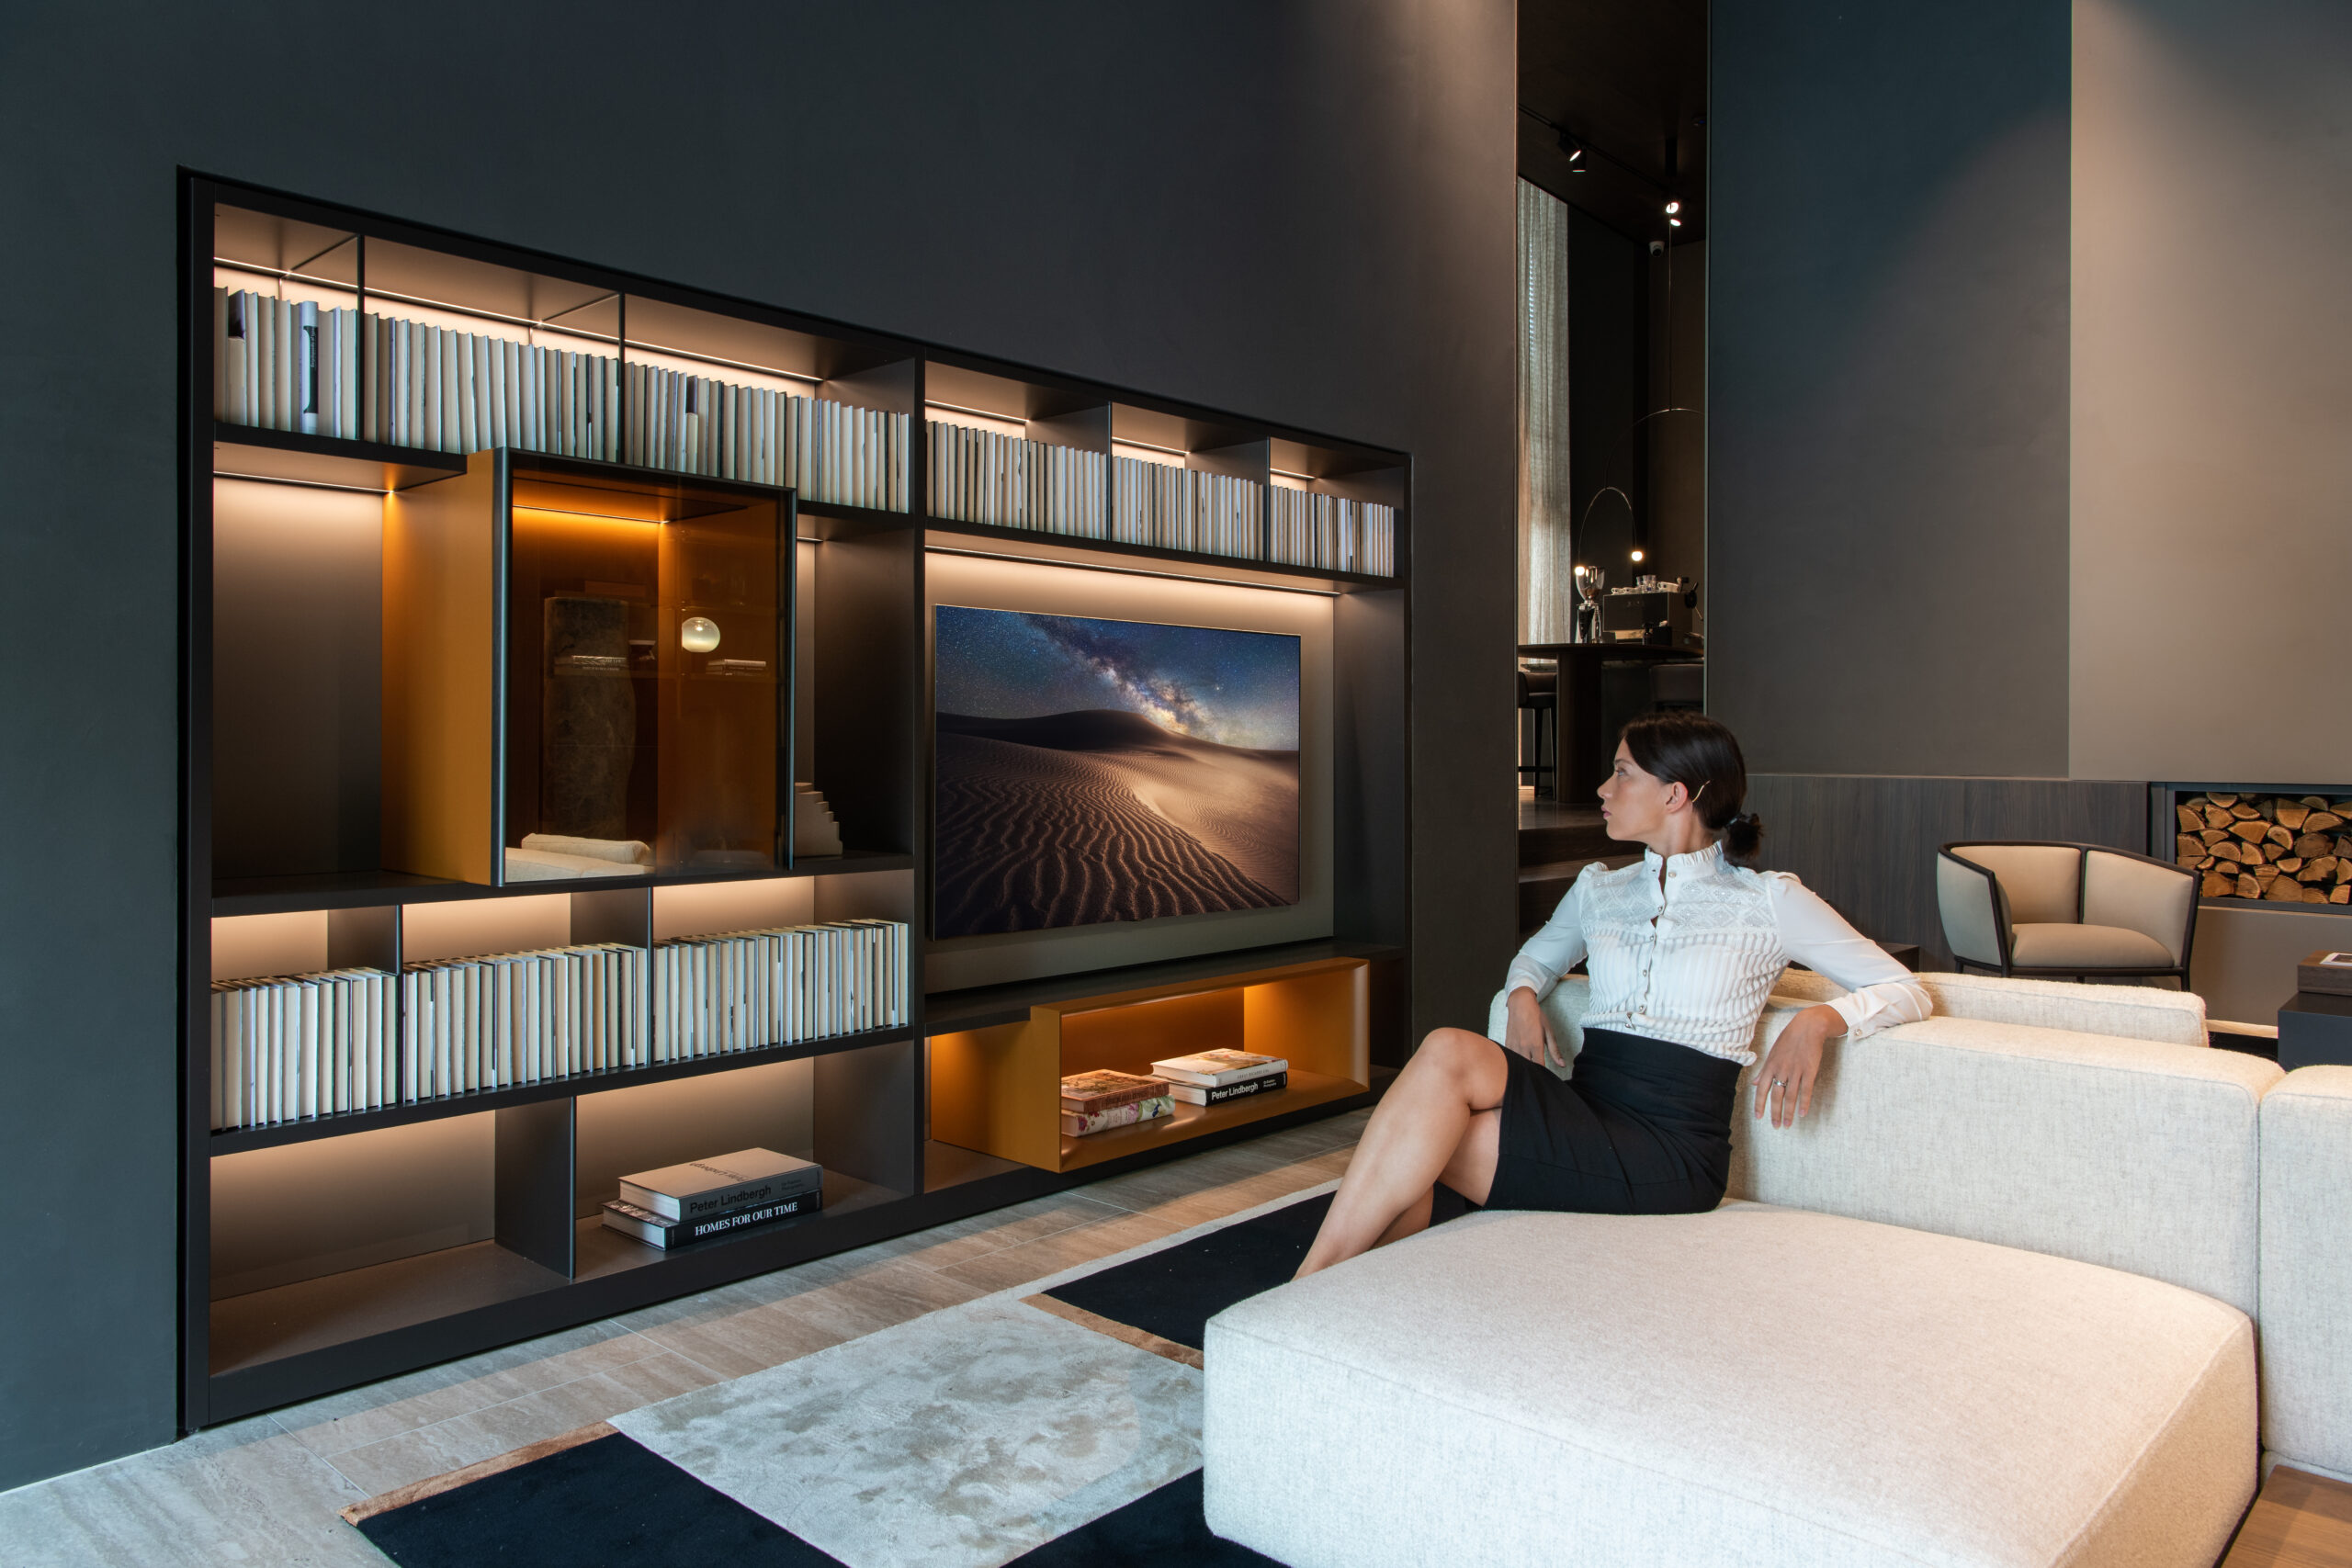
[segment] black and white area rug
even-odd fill
[[[1328,1185],[1029,1285],[951,1308],[358,1505],[345,1517],[402,1568],[993,1568],[1011,1562],[1025,1568],[1226,1568],[1271,1561],[1210,1534],[1202,1517],[1201,1349],[1206,1320],[1226,1306],[1289,1279],[1330,1202]]]

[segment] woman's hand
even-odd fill
[[[1819,1004],[1802,1011],[1783,1028],[1756,1075],[1754,1117],[1763,1118],[1769,1107],[1774,1127],[1791,1126],[1809,1110],[1826,1039],[1845,1032],[1846,1022],[1835,1008]]]
[[[1532,990],[1523,986],[1514,988],[1506,998],[1507,1019],[1504,1044],[1505,1048],[1540,1066],[1548,1064],[1555,1067],[1566,1065]]]

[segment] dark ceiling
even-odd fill
[[[1684,225],[1670,233],[1677,244],[1704,236],[1707,0],[1519,0],[1519,167],[1521,175],[1634,239],[1668,238],[1665,202],[1679,198]],[[1584,146],[1583,156],[1572,162],[1558,143],[1563,130]]]

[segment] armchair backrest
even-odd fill
[[[2143,857],[2094,848],[2085,852],[2081,919],[2085,923],[2134,930],[2165,946],[2175,962],[2184,962],[2194,917],[2199,880],[2193,873]]]
[[[1991,871],[1997,879],[2008,908],[2008,923],[2071,923],[2081,919],[2081,851],[2074,845],[2039,843],[1962,843],[1946,846],[1950,853]]]
[[[2007,965],[2010,922],[1998,879],[1988,868],[1958,858],[1949,848],[1939,852],[1936,864],[1939,909],[1948,945],[1956,958],[1996,966]]]

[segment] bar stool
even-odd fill
[[[1532,716],[1532,761],[1528,761],[1524,752],[1517,773],[1523,779],[1532,775],[1534,794],[1541,798],[1556,796],[1557,760],[1557,671],[1532,672],[1522,668],[1515,671],[1518,710]]]

